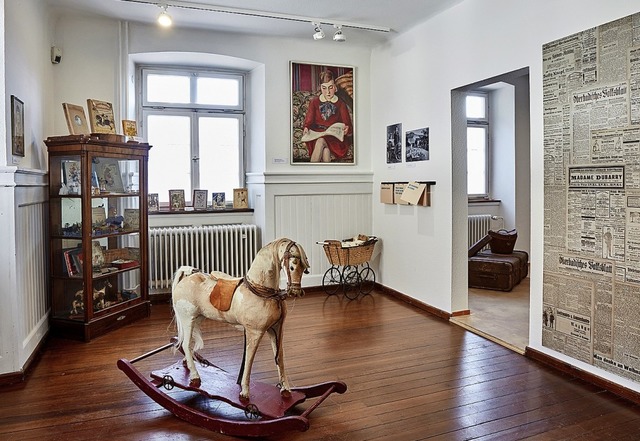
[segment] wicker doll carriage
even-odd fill
[[[369,265],[377,240],[375,236],[359,235],[355,238],[342,240],[326,240],[318,243],[323,245],[324,251],[331,266],[325,273],[323,277],[323,289],[329,295],[337,294],[341,289],[348,299],[355,299],[361,294],[367,294],[371,292],[375,284],[375,273]]]

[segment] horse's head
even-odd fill
[[[302,275],[309,273],[308,269],[310,266],[305,252],[301,245],[289,239],[282,255],[281,261],[287,275],[287,295],[294,297],[301,297],[304,295],[304,291],[301,286]]]

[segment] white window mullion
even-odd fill
[[[192,160],[192,185],[193,189],[201,189],[200,184],[200,173],[201,163],[200,159],[199,124],[198,112],[191,112],[191,122],[192,132],[191,136],[192,142],[191,156]]]

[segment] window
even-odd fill
[[[141,80],[141,103],[140,110],[143,135],[152,147],[149,156],[149,193],[158,193],[160,202],[168,202],[169,189],[184,189],[188,199],[194,189],[202,189],[211,192],[225,192],[227,201],[233,200],[233,189],[244,186],[244,76],[240,73],[219,72],[195,69],[161,69],[141,67],[139,71]]]
[[[488,105],[488,95],[481,93],[472,93],[467,95],[466,100],[467,134],[467,190],[469,198],[489,198],[489,128]]]

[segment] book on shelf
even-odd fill
[[[114,113],[112,103],[106,101],[94,99],[87,99],[87,103],[91,133],[97,133],[114,134],[116,133]]]
[[[82,275],[82,247],[76,247],[74,248],[63,249],[63,268],[66,275],[73,277]]]
[[[139,266],[139,262],[136,260],[122,259],[118,259],[111,262],[110,263],[112,266],[120,270],[122,270]]]

